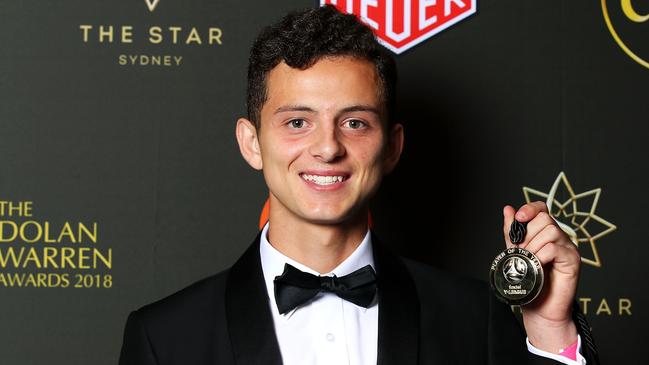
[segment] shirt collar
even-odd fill
[[[316,271],[290,258],[285,255],[272,246],[268,240],[267,235],[269,227],[268,221],[262,231],[260,241],[260,253],[262,269],[269,299],[275,312],[278,313],[277,307],[274,294],[274,279],[283,273],[285,264],[287,263],[302,271],[317,275],[321,275]],[[344,276],[369,264],[374,269],[374,263],[370,232],[369,229],[358,247],[342,262],[336,268],[321,276]],[[288,319],[296,309],[295,309],[283,315]]]

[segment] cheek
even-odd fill
[[[367,143],[355,143],[350,145],[353,150],[353,154],[358,157],[356,158],[362,166],[375,170],[377,168],[382,164],[383,156],[381,148],[382,144],[375,141],[364,141]]]
[[[291,165],[301,154],[304,149],[304,142],[298,139],[278,136],[274,136],[265,141],[265,147],[262,151],[262,157],[264,160],[264,166],[273,165],[275,168],[282,167],[290,170]]]

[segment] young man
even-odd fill
[[[486,283],[459,278],[393,255],[384,248],[368,228],[368,204],[384,176],[393,170],[399,159],[404,141],[403,127],[393,121],[396,71],[393,60],[376,42],[370,30],[350,15],[344,15],[329,7],[293,13],[262,32],[252,48],[248,77],[248,117],[237,120],[236,134],[243,157],[252,167],[263,172],[270,194],[270,220],[240,259],[228,270],[201,281],[169,297],[131,313],[126,326],[120,364],[450,364],[577,364],[582,354],[559,354],[563,349],[580,347],[589,364],[597,363],[594,347],[582,346],[572,315],[580,258],[575,247],[547,213],[547,207],[540,202],[525,205],[517,211],[508,205],[503,210],[505,232],[514,219],[529,223],[526,239],[520,246],[536,254],[548,271],[548,284],[540,298],[523,308],[523,321],[529,342],[508,307],[495,300]]]

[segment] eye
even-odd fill
[[[288,124],[289,128],[296,129],[300,129],[304,127],[306,122],[302,119],[293,119],[288,122]]]
[[[345,124],[347,124],[350,129],[360,129],[366,126],[366,123],[360,120],[356,119],[350,119],[346,121]]]

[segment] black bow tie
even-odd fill
[[[315,297],[321,291],[326,291],[331,292],[337,295],[341,298],[363,307],[368,307],[373,301],[376,291],[376,275],[370,264],[349,274],[340,277],[332,276],[318,276],[308,273],[303,272],[289,264],[285,264],[284,272],[280,276],[276,276],[274,280],[274,287],[276,302],[280,313],[284,314]]]

